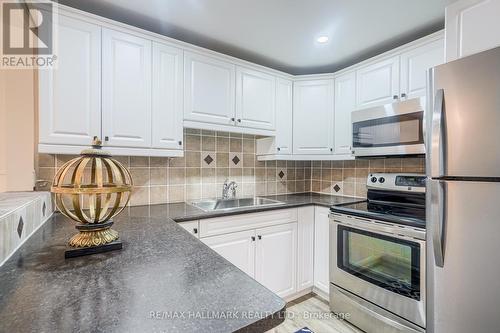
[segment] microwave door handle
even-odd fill
[[[445,166],[447,155],[447,151],[445,139],[445,133],[444,128],[445,124],[444,97],[444,89],[437,89],[434,104],[434,108],[432,116],[432,128],[430,144],[431,144],[431,162],[430,167],[431,177],[440,177],[444,175]]]
[[[431,192],[431,212],[432,238],[434,253],[435,264],[439,267],[444,267],[444,252],[446,221],[446,189],[447,185],[445,181],[432,181],[430,190]]]

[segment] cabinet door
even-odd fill
[[[498,18],[500,11],[500,1],[494,0],[460,0],[446,7],[445,21],[446,59],[447,62],[454,60],[486,50],[500,46],[500,21]]]
[[[89,146],[94,136],[101,137],[101,30],[99,26],[70,18],[61,15],[59,19],[58,32],[58,66],[54,70],[39,70],[39,99],[40,103],[39,126],[39,142],[48,144],[81,145]]]
[[[296,276],[297,244],[297,223],[290,223],[259,229],[256,230],[257,238],[255,279],[261,283],[266,287],[281,297],[285,297],[296,293]]]
[[[400,98],[409,98],[422,97],[426,95],[427,79],[427,73],[428,69],[441,64],[444,62],[444,39],[438,40],[413,49],[406,52],[401,55],[401,79]]]
[[[187,231],[194,236],[194,237],[199,238],[199,221],[197,220],[195,221],[190,221],[178,223],[178,225],[185,229]]]
[[[187,120],[226,125],[234,125],[235,113],[235,67],[233,64],[214,58],[195,53],[185,52],[184,64],[185,68],[184,73],[185,77],[184,92],[184,119]]]
[[[329,209],[324,207],[315,207],[315,226],[314,249],[314,286],[318,289],[326,294],[329,294],[329,216],[328,218]]]
[[[255,230],[248,231],[245,231],[203,238],[200,239],[211,248],[234,265],[252,277],[256,276],[255,275]]]
[[[262,72],[241,67],[238,67],[236,71],[236,112],[237,126],[270,130],[275,130],[275,122],[276,114],[275,110],[276,84],[276,77]]]
[[[124,33],[108,29],[103,29],[103,99],[103,133],[106,145],[122,147],[151,147],[151,139],[151,41]]]
[[[293,110],[292,107],[293,99],[292,101],[293,93],[292,95],[293,86],[292,81],[281,79],[277,79],[276,96],[276,144],[277,154],[286,154],[284,155],[292,154],[292,134],[293,120],[292,114]]]
[[[312,81],[300,81],[294,83],[293,126],[293,150],[294,154],[331,154],[333,150],[334,104],[334,80],[314,80]]]
[[[357,95],[357,109],[361,109],[394,102],[392,101],[398,98],[399,94],[399,57],[398,56],[388,59],[379,61],[356,71]]]
[[[183,118],[182,114],[183,110],[183,50],[163,44],[157,43],[153,43],[153,84],[152,91],[153,95],[152,108],[152,146],[155,148],[178,149],[182,149],[183,129]]]
[[[352,133],[351,112],[355,110],[356,106],[356,77],[354,72],[351,72],[338,77],[335,80],[335,122],[334,120],[335,128],[334,132],[335,138],[335,154],[351,154],[352,138]]]
[[[313,286],[314,280],[314,206],[309,206],[298,209],[298,249],[297,290],[298,292]]]

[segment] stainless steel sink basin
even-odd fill
[[[191,203],[192,205],[201,209],[205,211],[217,211],[234,210],[255,207],[281,205],[286,203],[275,200],[259,197],[255,197],[253,198],[227,199],[207,200],[203,200]]]

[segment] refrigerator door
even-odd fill
[[[429,180],[428,191],[427,221],[432,221],[427,230],[427,303],[427,333],[490,333],[499,331],[500,287],[500,211],[500,183],[487,182]]]
[[[431,177],[500,177],[500,132],[499,128],[500,120],[500,47],[433,68],[429,75],[432,103],[431,112],[427,112],[426,117],[431,117],[427,122],[430,133],[427,152],[430,152],[428,168]]]

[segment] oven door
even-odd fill
[[[358,111],[352,112],[352,122],[353,152],[355,156],[379,156],[394,155],[425,154],[424,135],[424,114],[421,99],[414,99],[404,102],[399,102],[384,106]]]
[[[375,222],[354,217],[340,215],[332,217],[330,229],[330,252],[331,270],[330,279],[333,284],[354,294],[422,327],[425,327],[425,236],[420,239],[402,235],[401,228]]]

